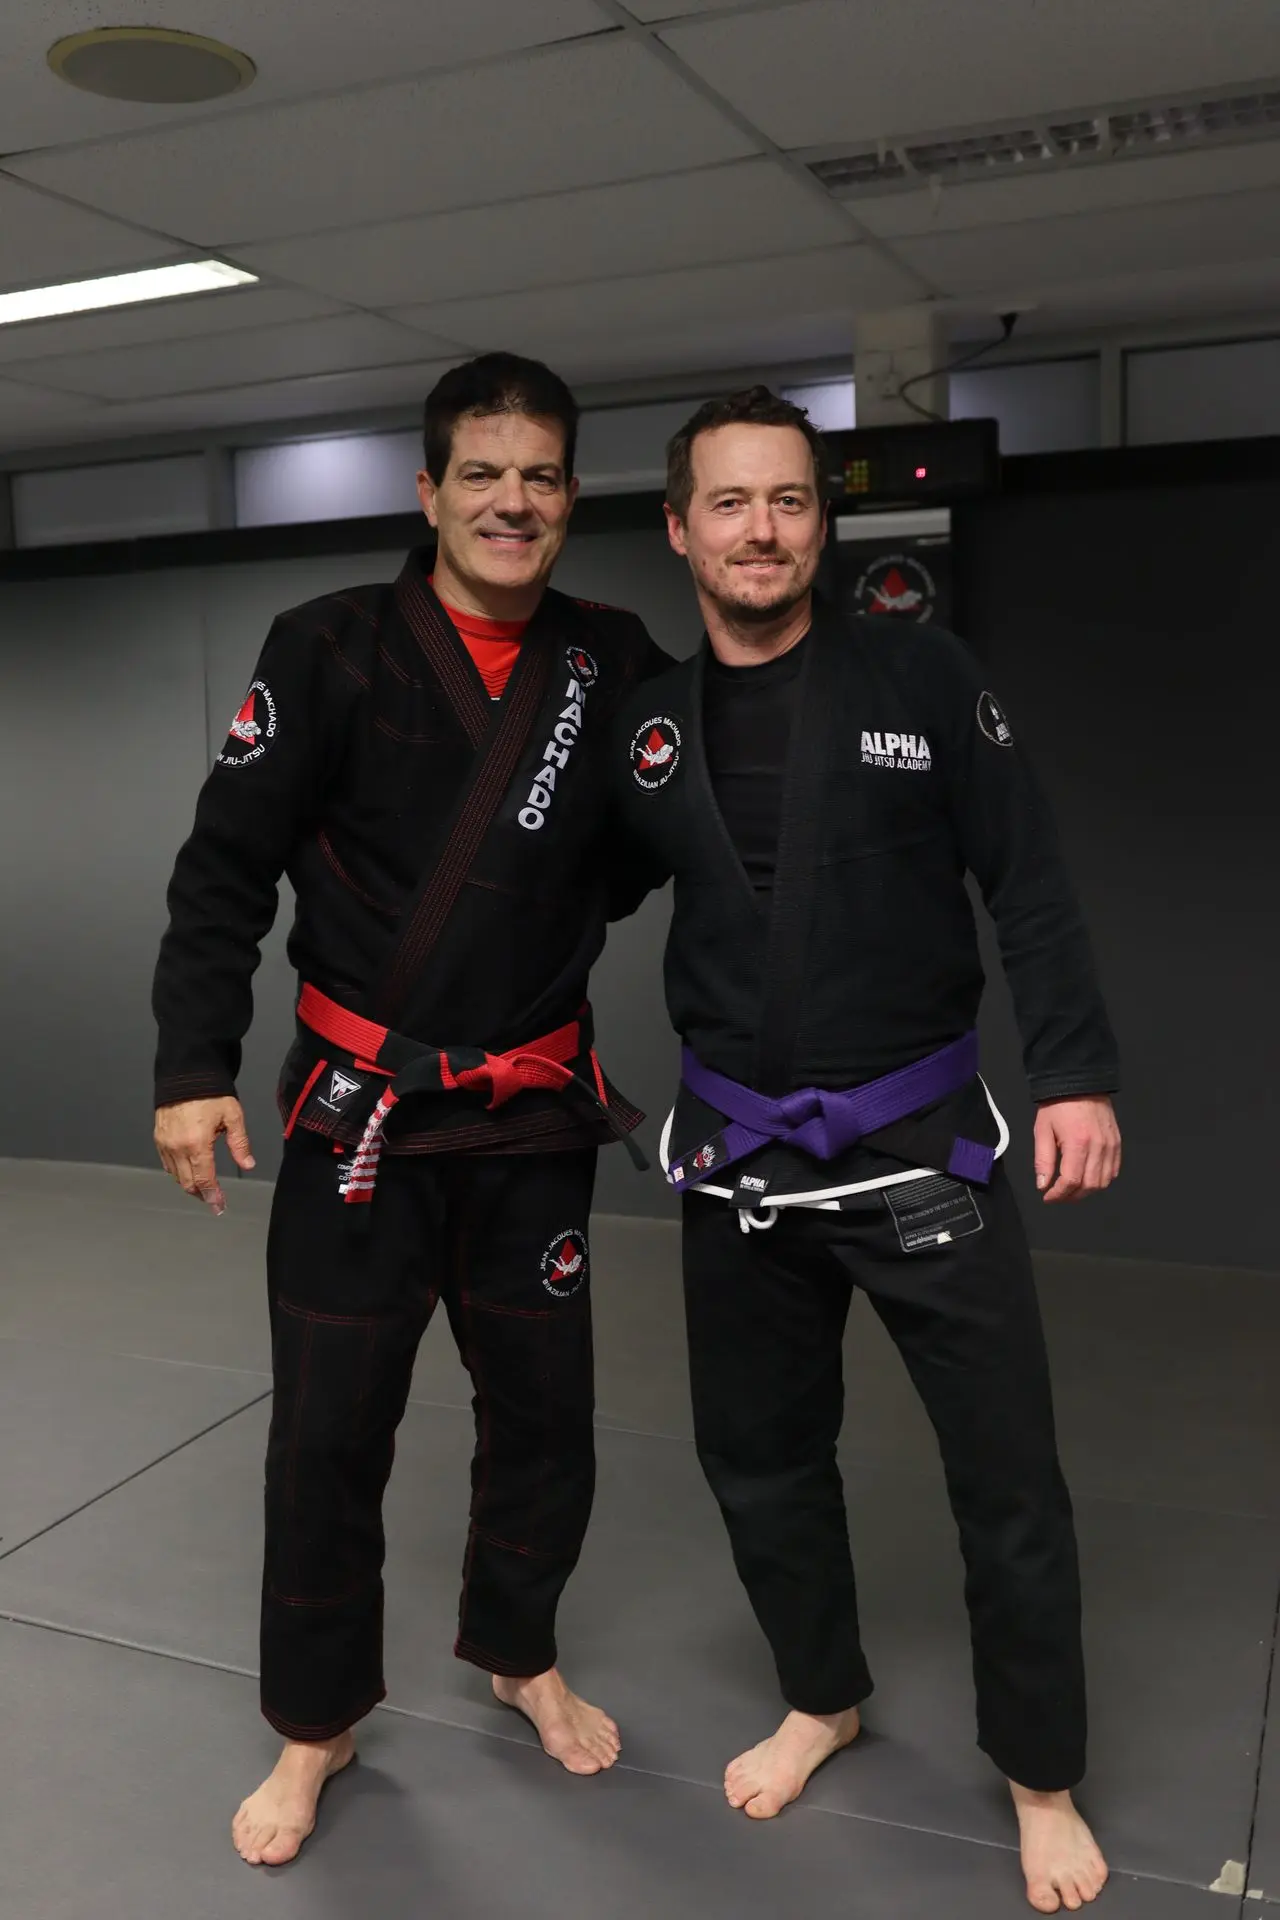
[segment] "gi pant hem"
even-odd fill
[[[850,1688],[847,1697],[835,1704],[828,1698],[801,1688],[782,1687],[784,1701],[792,1710],[815,1717],[828,1717],[863,1705],[874,1693],[874,1682],[867,1676]]]
[[[554,1642],[550,1643],[546,1658],[535,1655],[515,1662],[480,1648],[460,1636],[454,1644],[454,1656],[492,1674],[515,1679],[527,1679],[536,1677],[555,1667],[558,1659],[557,1649]]]
[[[289,1721],[263,1702],[260,1711],[272,1728],[286,1739],[303,1743],[320,1743],[337,1738],[368,1715],[386,1696],[385,1684],[381,1686],[371,1699],[347,1715],[324,1725],[310,1726]]]
[[[1083,1756],[1056,1766],[1047,1765],[1043,1757],[1035,1759],[1024,1756],[1021,1760],[1008,1749],[1000,1748],[996,1742],[988,1742],[980,1738],[977,1745],[1008,1781],[1031,1792],[1044,1793],[1071,1792],[1080,1785],[1086,1769]]]

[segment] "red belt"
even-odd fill
[[[353,1056],[355,1069],[383,1074],[389,1080],[371,1114],[339,1190],[348,1204],[372,1201],[386,1118],[402,1096],[413,1091],[489,1091],[488,1107],[494,1110],[525,1089],[562,1090],[577,1078],[568,1064],[582,1053],[582,1026],[576,1020],[510,1051],[496,1054],[473,1048],[441,1048],[414,1041],[345,1008],[313,986],[304,983],[297,1007],[298,1017],[312,1033]],[[593,1048],[589,1053],[595,1084],[595,1097],[607,1113],[607,1089]],[[314,1083],[327,1062],[322,1062],[308,1079],[285,1131],[288,1138]]]

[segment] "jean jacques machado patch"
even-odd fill
[[[567,703],[560,713],[551,738],[544,748],[542,764],[536,773],[525,804],[517,815],[520,826],[529,831],[540,830],[552,802],[558,775],[564,772],[581,733],[586,692],[598,676],[597,663],[584,650],[570,649],[567,657],[573,674],[568,683],[564,696]]]
[[[263,757],[274,740],[277,732],[277,711],[273,695],[264,681],[254,680],[241,707],[231,723],[225,745],[217,758],[217,764],[224,766],[241,766],[253,763]]]
[[[676,722],[668,716],[654,716],[642,723],[633,737],[630,748],[632,771],[637,784],[646,791],[656,790],[670,780],[678,765],[682,743],[681,732]]]

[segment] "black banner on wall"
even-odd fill
[[[829,588],[842,612],[951,626],[953,609],[950,511],[944,508],[837,517],[833,527],[832,568],[834,576]]]

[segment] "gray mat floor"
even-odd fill
[[[1025,1913],[1003,1787],[975,1749],[960,1568],[931,1436],[878,1322],[855,1306],[847,1345],[848,1417],[842,1446],[868,1642],[878,1683],[863,1739],[818,1774],[800,1806],[762,1827],[729,1812],[719,1786],[725,1760],[769,1730],[781,1711],[771,1665],[735,1578],[691,1445],[673,1228],[610,1217],[596,1221],[600,1484],[593,1530],[561,1616],[565,1669],[622,1722],[625,1755],[609,1777],[573,1781],[538,1752],[530,1730],[491,1702],[482,1674],[451,1659],[470,1442],[469,1389],[441,1320],[424,1343],[389,1500],[388,1704],[367,1723],[360,1766],[327,1790],[322,1829],[292,1870],[251,1873],[229,1850],[226,1818],[272,1759],[273,1737],[257,1717],[253,1672],[266,1350],[261,1268],[267,1189],[242,1182],[217,1222],[147,1172],[0,1162],[0,1726],[8,1732],[0,1817],[0,1915],[5,1920],[224,1920],[250,1914],[509,1920],[600,1914],[611,1920],[807,1920],[842,1912],[861,1920],[994,1920]],[[1280,1906],[1280,1685],[1269,1702],[1280,1583],[1280,1275],[1049,1255],[1038,1262],[1066,1463],[1076,1496],[1086,1588],[1093,1724],[1092,1768],[1082,1796],[1116,1871],[1098,1911],[1119,1920],[1207,1920]]]

